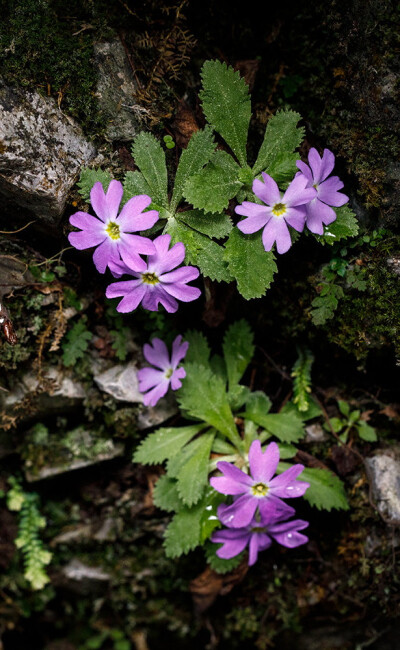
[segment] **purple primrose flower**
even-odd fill
[[[210,483],[215,490],[226,495],[233,495],[237,497],[231,505],[221,507],[217,514],[222,522],[230,527],[241,528],[249,525],[258,508],[262,519],[275,518],[285,519],[293,514],[294,510],[280,499],[285,498],[301,497],[309,486],[307,482],[296,480],[297,476],[303,471],[304,466],[300,464],[294,465],[273,479],[279,460],[279,447],[275,442],[271,442],[263,454],[260,441],[255,439],[250,446],[249,454],[250,476],[232,464],[224,461],[217,462],[217,468],[222,472],[223,476],[210,478]]]
[[[104,273],[111,260],[117,262],[120,258],[135,271],[146,271],[146,264],[139,254],[148,254],[155,253],[154,245],[150,239],[129,233],[146,230],[152,227],[158,219],[158,212],[154,210],[142,213],[151,203],[151,198],[145,194],[136,196],[128,200],[118,216],[118,211],[123,193],[122,184],[118,181],[112,180],[105,194],[101,182],[95,182],[90,194],[91,204],[98,218],[81,211],[74,214],[70,217],[70,224],[81,229],[80,232],[71,232],[68,237],[70,243],[76,248],[80,250],[97,246],[93,256],[94,263],[99,273]]]
[[[280,254],[287,252],[291,246],[291,238],[288,226],[292,227],[299,232],[303,230],[306,218],[305,205],[316,196],[316,190],[312,187],[307,187],[308,179],[299,175],[294,178],[282,196],[274,179],[263,171],[263,182],[257,179],[254,180],[252,188],[255,195],[263,201],[265,205],[260,205],[253,202],[245,201],[234,209],[237,214],[246,216],[247,218],[238,223],[237,227],[245,234],[251,234],[263,228],[262,239],[265,251],[270,251],[276,241],[277,251]]]
[[[311,148],[308,157],[308,161],[309,165],[301,161],[297,161],[297,166],[301,173],[297,174],[296,178],[302,176],[306,178],[308,182],[307,188],[315,188],[317,195],[306,206],[306,224],[309,230],[316,234],[323,235],[324,230],[323,225],[328,225],[336,220],[336,212],[329,206],[338,207],[342,206],[349,201],[347,196],[339,192],[344,186],[342,182],[337,176],[328,177],[334,167],[335,161],[335,157],[333,153],[327,149],[324,149],[322,159],[315,148]]]
[[[158,306],[160,302],[170,314],[178,310],[178,300],[185,302],[193,301],[201,295],[200,289],[186,285],[199,276],[199,270],[192,266],[184,266],[177,268],[183,261],[185,256],[185,245],[179,241],[169,249],[171,239],[170,235],[166,234],[157,237],[153,242],[156,253],[148,255],[148,261],[141,273],[120,262],[114,262],[110,264],[110,268],[114,275],[120,276],[125,272],[136,279],[112,283],[107,287],[106,294],[107,298],[123,297],[117,307],[117,311],[124,313],[134,311],[141,302],[144,308],[153,311],[158,311]]]
[[[166,345],[160,338],[154,338],[150,344],[144,344],[143,353],[146,360],[155,367],[145,367],[138,371],[137,375],[139,382],[139,388],[140,392],[145,393],[143,397],[143,401],[145,405],[155,406],[161,397],[165,395],[170,385],[173,391],[181,387],[181,380],[187,375],[183,367],[178,368],[179,363],[183,360],[187,352],[189,346],[188,342],[182,342],[182,336],[178,335],[173,342],[171,359]]]
[[[223,559],[229,559],[234,557],[243,551],[247,545],[249,548],[249,554],[248,563],[251,567],[257,560],[258,552],[270,548],[273,539],[280,544],[288,548],[294,548],[307,542],[308,538],[299,532],[309,525],[307,521],[299,519],[288,521],[284,521],[280,518],[270,519],[265,519],[261,516],[258,521],[254,516],[248,525],[240,528],[228,528],[214,532],[211,537],[211,541],[215,543],[221,543],[224,545],[216,551],[217,556]]]

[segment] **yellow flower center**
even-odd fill
[[[170,368],[166,371],[165,377],[168,379],[172,376],[173,372],[173,370],[174,369]]]
[[[142,274],[142,281],[147,284],[151,285],[155,285],[159,283],[159,279],[157,275],[155,273],[147,272]]]
[[[272,214],[275,216],[281,216],[285,214],[287,210],[286,205],[282,203],[277,203],[273,206],[272,210]]]
[[[257,497],[261,497],[265,496],[268,492],[269,489],[267,485],[263,483],[257,483],[252,486],[252,491],[253,495]]]
[[[106,232],[109,237],[113,240],[119,240],[120,238],[120,231],[119,226],[117,223],[110,221],[107,226],[106,228]]]

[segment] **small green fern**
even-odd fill
[[[35,493],[30,493],[24,492],[21,485],[17,479],[11,476],[8,480],[11,487],[7,494],[7,505],[10,510],[15,511],[19,513],[19,520],[18,535],[15,541],[16,547],[21,550],[24,557],[24,576],[34,590],[40,590],[49,582],[49,578],[44,568],[50,563],[52,556],[50,552],[46,550],[39,536],[40,529],[44,528],[46,524],[45,518],[41,516],[39,509],[39,496]]]
[[[310,405],[311,381],[311,369],[314,358],[311,352],[306,349],[298,349],[298,358],[293,367],[292,371],[294,396],[293,403],[296,404],[299,411],[304,412],[308,410]]]

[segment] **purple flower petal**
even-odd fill
[[[180,388],[182,386],[182,382],[180,380],[186,377],[186,373],[185,369],[181,367],[181,368],[176,369],[171,376],[170,381],[172,390],[176,390]]]
[[[182,336],[178,335],[173,342],[172,348],[171,363],[172,368],[176,369],[179,363],[183,360],[186,355],[189,346],[189,342],[182,342]]]
[[[90,201],[93,208],[96,214],[103,222],[107,221],[109,217],[108,210],[105,193],[101,182],[99,181],[94,184],[91,190],[90,195]]]
[[[184,266],[159,276],[160,281],[164,284],[168,283],[186,283],[198,278],[199,274],[199,270],[195,267],[191,266]]]
[[[309,483],[296,480],[296,477],[303,471],[304,466],[300,464],[296,464],[291,467],[278,476],[273,479],[269,482],[269,488],[272,495],[282,498],[290,498],[302,496],[309,487]]]
[[[279,447],[275,442],[271,442],[267,447],[264,454],[262,450],[260,440],[254,440],[251,445],[248,455],[251,475],[256,482],[268,483],[269,481],[275,473],[279,460]]]
[[[281,195],[277,184],[273,178],[269,175],[263,172],[262,174],[263,182],[257,179],[253,181],[252,189],[255,195],[262,200],[265,204],[270,206],[273,205],[281,200]]]
[[[296,165],[301,172],[307,179],[309,184],[313,185],[313,178],[312,173],[308,165],[300,160],[296,162]]]
[[[162,340],[158,338],[153,338],[150,344],[145,344],[143,348],[143,353],[146,361],[157,368],[159,368],[165,372],[170,366],[170,362],[169,353],[166,344]]]
[[[266,533],[257,532],[253,532],[251,535],[249,545],[249,554],[248,565],[253,566],[258,558],[258,552],[267,548],[272,545],[272,541]]]
[[[244,527],[249,525],[255,514],[258,505],[261,500],[256,497],[254,497],[250,494],[243,494],[235,499],[234,503],[228,506],[224,506],[223,510],[221,505],[218,509],[218,516],[221,522],[230,527],[239,528]]]
[[[281,202],[288,207],[294,207],[298,205],[306,204],[316,196],[316,190],[313,188],[307,187],[308,181],[304,175],[300,174],[294,178],[288,187],[283,197]]]
[[[245,486],[252,486],[254,482],[250,476],[231,463],[224,461],[219,461],[217,465],[218,470],[222,472],[224,475],[226,477]]]
[[[154,246],[150,239],[136,235],[128,234],[124,233],[118,243],[118,248],[123,261],[131,270],[142,272],[147,271],[147,263],[140,257],[139,253],[145,254],[154,250]]]
[[[315,199],[309,203],[306,208],[307,215],[306,222],[307,228],[312,232],[316,234],[323,235],[324,229],[322,224],[328,225],[336,220],[336,214],[334,210],[318,199]]]
[[[315,148],[311,148],[308,155],[308,162],[311,168],[313,176],[313,183],[318,184],[321,180],[321,173],[322,161],[316,149]]]
[[[272,217],[263,230],[262,239],[265,251],[270,251],[275,241],[277,245],[277,250],[280,255],[288,251],[291,246],[291,237],[285,220],[281,217]]]
[[[169,251],[169,247],[171,239],[170,235],[166,234],[167,235],[161,235],[155,239],[153,242],[156,248],[156,254],[149,255],[148,262],[148,270],[159,275],[171,270],[183,262],[185,255],[185,248],[182,242],[176,243]]]
[[[304,228],[306,220],[306,212],[304,206],[300,206],[295,208],[293,207],[289,207],[284,217],[286,223],[292,227],[299,232],[302,232]]]
[[[187,284],[180,284],[166,284],[162,287],[169,295],[183,302],[189,302],[195,300],[199,298],[201,294],[201,290],[198,288],[186,285]]]
[[[96,248],[93,254],[93,261],[99,273],[104,273],[108,265],[111,260],[115,261],[119,260],[119,257],[117,247],[117,243],[108,238]]]
[[[268,493],[264,499],[259,499],[258,505],[261,517],[261,521],[260,525],[266,525],[275,521],[289,518],[295,514],[295,509],[290,506],[280,499]]]
[[[137,288],[142,285],[142,281],[138,279],[132,280],[126,281],[116,282],[109,285],[106,290],[106,297],[109,298],[121,297],[133,291]]]
[[[249,217],[259,217],[269,213],[270,212],[266,206],[262,205],[252,202],[247,201],[243,201],[243,203],[235,207],[235,211],[237,214]]]
[[[123,194],[123,187],[121,182],[116,180],[112,180],[109,185],[105,197],[107,209],[107,218],[110,220],[114,220],[116,219]]]
[[[152,388],[162,382],[165,378],[165,373],[161,370],[157,370],[154,368],[146,367],[141,369],[137,372],[137,376],[139,383],[139,391],[144,392]]]
[[[169,381],[165,378],[163,382],[160,383],[147,393],[143,395],[143,403],[147,406],[155,406],[160,399],[167,393],[169,385]]]
[[[153,287],[149,287],[148,291],[143,300],[143,307],[151,311],[158,311],[158,305],[161,304],[165,308],[168,313],[173,313],[177,311],[178,307],[178,302],[171,296],[167,293],[161,285],[157,285]]]
[[[85,212],[79,211],[70,216],[69,221],[72,226],[95,233],[100,232],[105,235],[104,230],[104,223],[95,217]]]
[[[243,532],[239,535],[235,537],[226,536],[222,533],[228,533],[232,531],[217,531],[211,536],[211,541],[217,543],[223,543],[223,546],[216,551],[216,555],[222,559],[230,559],[240,554],[244,550],[248,543],[250,536],[250,532]]]
[[[117,311],[121,313],[128,313],[136,309],[146,294],[146,288],[142,283],[134,289],[134,290],[127,294],[125,296],[120,302],[117,307]]]
[[[318,199],[322,201],[328,205],[336,207],[340,207],[346,203],[347,203],[349,199],[346,195],[338,191],[344,187],[342,181],[337,177],[331,177],[319,185],[318,190]]]
[[[306,521],[298,519],[287,522],[272,525],[268,526],[268,533],[280,544],[288,548],[294,548],[307,542],[308,538],[300,533],[298,531],[308,527],[309,523]]]
[[[117,219],[117,222],[123,232],[135,232],[148,229],[158,220],[158,211],[151,211],[143,214],[143,210],[147,208],[151,203],[151,199],[149,196],[142,194],[129,199],[122,209]],[[146,225],[148,221],[151,225]]]
[[[324,149],[322,158],[321,163],[320,174],[320,178],[319,183],[325,180],[333,170],[335,163],[335,157],[333,153],[328,149]]]
[[[70,244],[79,250],[82,250],[96,246],[104,241],[108,237],[104,231],[105,230],[97,232],[83,230],[79,232],[73,232],[69,233],[68,238]]]
[[[241,221],[237,224],[238,229],[242,232],[246,234],[252,234],[262,228],[268,223],[271,218],[271,213],[268,209],[264,207],[262,214],[261,212],[256,216],[249,216],[248,218]]]

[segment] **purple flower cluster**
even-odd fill
[[[300,464],[294,465],[279,475],[274,477],[279,461],[279,448],[275,442],[271,442],[263,453],[259,439],[250,445],[249,456],[250,476],[232,464],[224,461],[217,462],[217,467],[224,476],[212,477],[209,482],[216,491],[233,496],[235,501],[230,505],[221,504],[218,509],[218,518],[228,529],[215,531],[210,540],[224,545],[216,551],[218,556],[225,559],[231,558],[239,554],[249,544],[249,565],[254,564],[257,559],[258,551],[268,548],[272,544],[272,539],[289,548],[293,548],[309,540],[298,531],[308,526],[308,522],[301,520],[287,520],[295,514],[294,509],[281,499],[303,496],[310,484],[296,479],[305,467]]]
[[[178,366],[186,355],[189,346],[189,342],[182,342],[182,336],[180,335],[174,339],[172,346],[172,353],[170,357],[166,344],[159,338],[154,338],[150,344],[144,344],[143,353],[146,361],[155,367],[145,367],[138,371],[137,375],[139,382],[139,388],[140,392],[144,393],[143,401],[146,406],[155,406],[161,397],[165,395],[170,385],[173,391],[179,389],[182,384],[180,380],[187,376],[184,368]]]
[[[287,252],[292,244],[289,226],[301,233],[306,225],[311,232],[323,235],[323,226],[332,223],[336,218],[336,213],[330,206],[338,207],[344,205],[348,200],[347,196],[338,191],[343,188],[343,184],[337,176],[327,178],[333,169],[335,160],[334,154],[328,150],[324,150],[322,159],[313,147],[309,153],[308,164],[298,161],[297,166],[300,170],[287,188],[286,192],[282,195],[275,180],[266,173],[262,173],[263,181],[254,180],[252,188],[255,195],[264,203],[262,204],[246,201],[235,208],[237,214],[247,217],[238,223],[237,227],[245,234],[251,234],[263,228],[262,239],[265,251],[270,251],[275,243],[279,254]]]
[[[116,311],[125,312],[133,311],[141,303],[144,308],[156,312],[160,303],[170,313],[178,310],[178,300],[187,302],[197,299],[201,294],[200,290],[186,284],[200,275],[198,269],[191,266],[177,268],[185,259],[185,246],[180,242],[169,248],[171,239],[169,235],[162,235],[153,240],[133,233],[149,229],[158,221],[158,212],[154,210],[144,211],[151,203],[151,198],[146,195],[139,195],[128,200],[118,216],[119,209],[123,194],[122,183],[113,179],[105,193],[101,182],[95,183],[90,194],[91,204],[98,218],[83,212],[77,212],[70,217],[70,223],[81,231],[69,233],[69,242],[79,250],[96,247],[93,256],[93,260],[98,271],[103,274],[108,266],[115,277],[121,277],[124,273],[136,279],[110,284],[106,291],[107,298],[122,297]],[[147,255],[147,263],[140,255]]]

